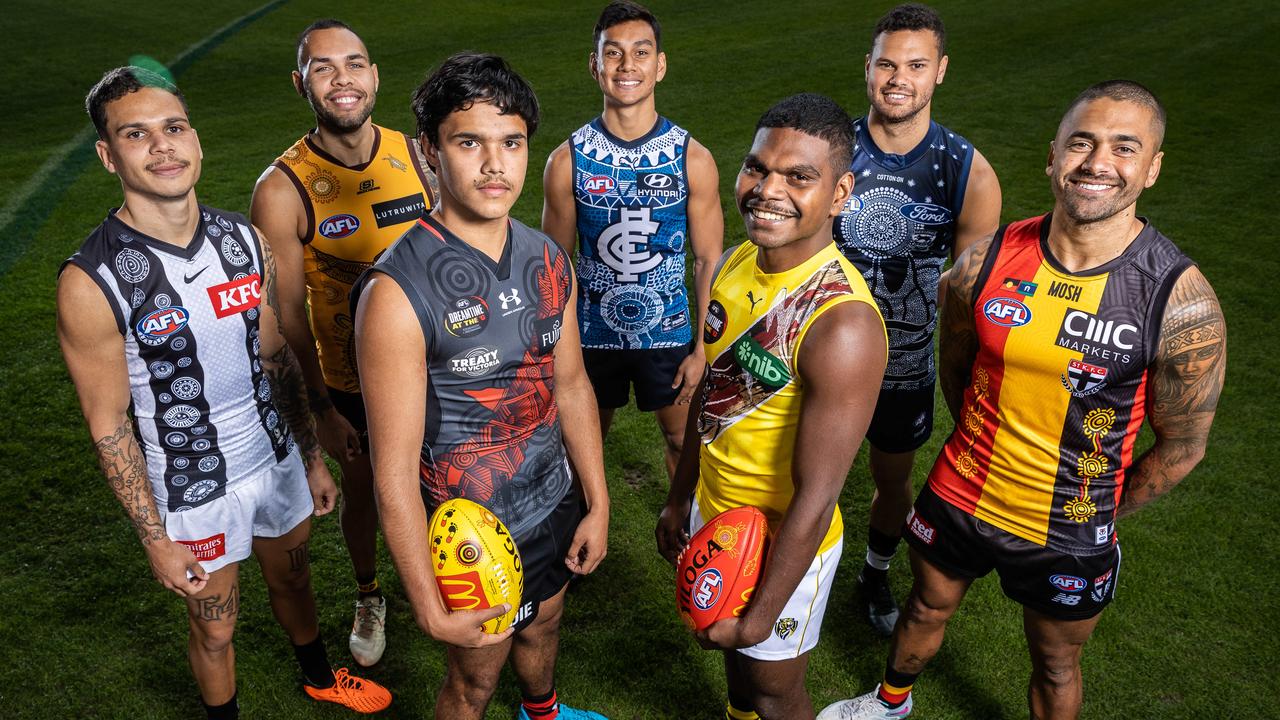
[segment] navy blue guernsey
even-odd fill
[[[685,284],[685,250],[688,231],[687,204],[689,191],[686,162],[689,134],[661,116],[651,132],[634,141],[624,141],[606,131],[599,117],[575,131],[570,140],[574,165],[573,182],[579,242],[577,265],[579,282],[578,315],[584,349],[644,349],[676,347],[688,344],[692,339],[689,304]]]
[[[244,216],[200,205],[201,220],[190,243],[184,248],[143,235],[110,214],[67,262],[82,268],[104,293],[124,340],[134,421],[157,506],[173,513],[201,506],[258,477],[295,449],[287,427],[271,401],[271,387],[260,360],[259,319],[263,262],[260,240]]]
[[[567,253],[545,235],[511,219],[506,246],[498,263],[466,243],[430,216],[417,222],[357,281],[352,293],[352,311],[371,273],[384,273],[403,290],[421,326],[427,353],[427,387],[425,429],[420,458],[420,477],[430,510],[447,499],[463,496],[492,510],[517,538],[544,519],[572,487],[554,393],[554,349],[560,336],[564,310],[570,299],[572,277]]]
[[[862,273],[878,305],[887,327],[890,351],[882,388],[889,390],[908,390],[926,387],[935,380],[933,334],[936,324],[936,299],[940,273],[953,248],[974,151],[967,140],[933,121],[918,147],[903,155],[882,152],[872,141],[865,117],[855,121],[856,141],[852,168],[855,178],[854,192],[833,225],[834,238],[844,254]]]

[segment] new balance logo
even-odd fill
[[[1063,593],[1059,593],[1052,598],[1052,601],[1069,606],[1076,606],[1081,600],[1082,596]]]

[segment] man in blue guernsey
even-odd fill
[[[604,96],[603,114],[580,128],[550,155],[544,175],[545,198],[541,229],[570,253],[577,244],[578,307],[584,362],[596,395],[603,433],[607,434],[615,410],[627,404],[632,384],[638,409],[655,414],[664,437],[666,467],[670,478],[679,459],[690,398],[702,375],[706,360],[700,335],[691,331],[705,321],[712,271],[723,249],[723,217],[718,197],[718,174],[712,154],[681,128],[656,112],[654,89],[667,70],[658,20],[645,8],[630,1],[610,2],[596,24],[589,67]],[[692,247],[696,308],[690,309],[685,283],[686,254]]]

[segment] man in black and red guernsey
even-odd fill
[[[893,638],[883,683],[872,693],[827,707],[820,719],[904,718],[911,710],[911,686],[941,645],[946,626],[972,581],[996,569],[1005,595],[1022,605],[1032,668],[1028,698],[1032,718],[1077,718],[1082,702],[1080,654],[1119,581],[1120,549],[1114,522],[1175,487],[1202,458],[1226,370],[1225,322],[1213,290],[1197,267],[1135,210],[1139,195],[1156,182],[1161,166],[1166,112],[1150,90],[1130,81],[1109,81],[1087,88],[1068,108],[1050,148],[1047,170],[1056,201],[1053,213],[1008,225],[962,254],[949,278],[942,313],[940,375],[943,391],[956,424],[906,522],[915,583]],[[1133,445],[1145,418],[1155,433],[1155,445],[1136,459]]]
[[[413,94],[419,141],[439,178],[440,198],[435,210],[403,235],[353,289],[357,358],[366,404],[376,492],[385,536],[419,625],[433,638],[449,644],[448,669],[435,709],[436,719],[460,720],[482,717],[508,657],[524,698],[517,718],[602,720],[600,715],[559,705],[553,686],[564,591],[573,573],[591,573],[605,554],[609,507],[594,394],[582,364],[571,259],[553,240],[509,217],[526,175],[529,139],[538,125],[539,108],[531,87],[500,57],[463,52],[446,60]],[[509,608],[448,612],[436,587],[428,551],[427,517],[440,502],[462,496],[491,509],[511,531],[522,556],[526,591],[512,630],[489,636],[479,626]],[[570,458],[580,478],[586,515],[568,467]]]

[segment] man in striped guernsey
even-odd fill
[[[378,71],[362,41],[349,26],[334,19],[313,22],[299,37],[293,87],[310,102],[317,126],[292,145],[261,175],[254,192],[251,216],[271,242],[278,268],[279,293],[285,333],[303,371],[321,445],[342,467],[341,527],[355,575],[357,588],[355,616],[348,644],[355,661],[367,667],[379,661],[384,651],[386,603],[378,582],[376,559],[378,521],[366,444],[367,428],[355,361],[353,326],[348,299],[353,281],[413,222],[433,207],[433,176],[413,141],[399,132],[376,126],[371,120],[378,87]]]
[[[157,581],[186,600],[190,628],[189,659],[209,718],[234,718],[238,715],[232,637],[239,612],[238,563],[254,553],[266,580],[273,611],[294,646],[309,695],[366,713],[384,709],[392,700],[385,688],[330,669],[318,625],[308,562],[309,516],[330,512],[338,493],[322,458],[309,415],[300,370],[279,329],[273,259],[258,233],[243,216],[199,205],[194,190],[203,157],[182,96],[170,82],[138,67],[111,70],[90,92],[85,104],[100,136],[96,150],[105,168],[120,178],[124,199],[63,266],[58,287],[58,334],[102,468],[137,532]]]
[[[1198,268],[1136,211],[1137,197],[1159,177],[1166,114],[1154,94],[1134,82],[1109,80],[1086,89],[1069,107],[1052,142],[1047,169],[1056,200],[1053,213],[1009,225],[963,254],[948,284],[942,319],[940,379],[956,425],[906,523],[916,583],[898,626],[882,684],[873,693],[829,707],[822,718],[899,718],[911,712],[910,686],[941,644],[946,624],[974,579],[996,569],[1005,594],[1022,605],[1032,668],[1028,697],[1033,718],[1077,718],[1082,702],[1080,655],[1104,608],[1115,595],[1121,552],[1114,522],[1168,491],[1185,477],[1202,458],[1225,372],[1225,323],[1214,293]],[[1133,444],[1144,419],[1150,422],[1156,443],[1137,458]]]

